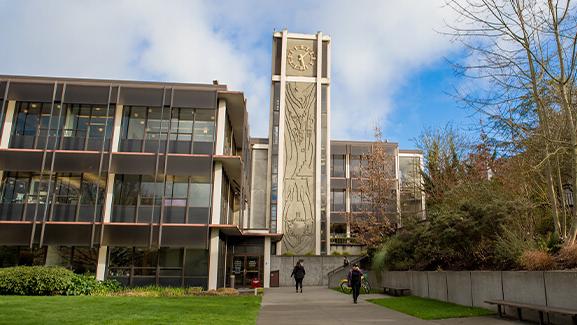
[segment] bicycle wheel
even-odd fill
[[[371,289],[369,282],[366,279],[362,284],[362,288],[366,294],[370,293]]]
[[[348,281],[344,281],[340,283],[340,288],[343,293],[350,294],[352,292],[352,288],[348,286]]]

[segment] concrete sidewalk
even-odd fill
[[[302,293],[295,293],[294,288],[276,288],[266,289],[257,323],[258,325],[307,324],[393,324],[416,325],[451,325],[455,324],[470,325],[504,325],[519,324],[518,322],[506,321],[493,317],[481,317],[457,319],[426,321],[367,302],[366,299],[388,297],[384,295],[361,295],[358,304],[353,304],[351,296],[347,295],[322,287],[305,287]]]

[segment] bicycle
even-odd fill
[[[370,293],[371,289],[368,279],[368,275],[364,274],[361,278],[361,293],[366,293],[366,294]],[[342,279],[340,282],[340,290],[344,293],[349,294],[352,292],[352,288],[349,284],[348,279]]]

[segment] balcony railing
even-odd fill
[[[49,203],[46,213],[46,221],[84,222],[101,221],[102,204],[96,205],[96,219],[94,216],[95,204],[73,204]],[[46,202],[20,202],[18,203],[0,203],[0,220],[5,221],[33,221],[36,214],[36,221],[42,221],[46,207]]]
[[[97,151],[102,150],[104,140],[104,151],[108,150],[110,143],[110,139],[96,136],[90,136],[90,130],[66,129],[59,130],[55,129],[51,129],[39,128],[35,135],[29,135],[13,134],[11,138],[10,148],[37,149],[42,149],[46,148],[52,150],[52,149],[67,150],[84,150]]]
[[[160,223],[160,218],[161,206],[143,205],[135,206],[137,205],[114,205],[112,211],[111,222],[130,223]],[[209,217],[209,208],[195,207],[189,207],[187,216],[187,208],[183,206],[164,206],[163,223],[184,224],[207,224]]]
[[[347,237],[347,235],[346,234],[336,233],[332,233],[330,238],[331,244],[332,245],[348,245],[355,244],[357,243],[355,238],[351,237]]]

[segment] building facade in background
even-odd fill
[[[226,286],[247,287],[254,278],[261,279],[266,288],[271,282],[270,256],[285,254],[303,255],[358,254],[363,249],[355,243],[349,220],[362,205],[357,184],[363,156],[370,153],[371,142],[330,141],[330,38],[320,33],[313,35],[293,34],[286,31],[273,34],[270,122],[268,138],[250,138],[244,94],[217,84],[190,84],[9,76],[0,76],[1,129],[0,134],[0,267],[16,265],[63,265],[79,273],[92,272],[100,279],[113,278],[128,285],[202,286],[209,289]],[[391,144],[397,178],[397,211],[400,216],[411,214],[424,215],[424,198],[420,189],[419,169],[422,163],[421,152],[399,150],[396,144]]]

